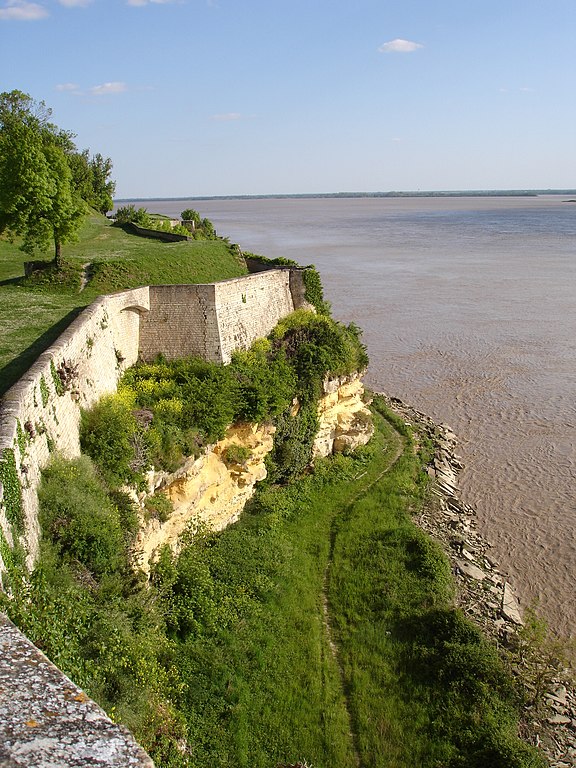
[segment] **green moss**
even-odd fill
[[[46,382],[43,375],[41,375],[40,380],[40,390],[42,403],[44,408],[46,407],[49,401],[50,393]]]
[[[0,482],[2,483],[4,496],[3,501],[6,511],[7,519],[17,534],[22,534],[24,526],[24,521],[22,505],[21,487],[17,470],[15,454],[13,449],[5,448],[0,459]]]
[[[55,390],[58,396],[62,396],[65,391],[65,387],[63,382],[57,371],[53,360],[50,360],[50,370]]]

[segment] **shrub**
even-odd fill
[[[146,498],[144,504],[146,510],[148,514],[149,518],[154,518],[158,520],[162,523],[166,522],[169,518],[173,511],[173,505],[169,498],[164,493],[155,493],[155,494]]]
[[[225,448],[221,456],[222,459],[226,465],[231,465],[235,464],[242,465],[250,458],[251,452],[248,447],[237,444],[231,444]]]
[[[180,216],[182,221],[189,221],[193,222],[196,227],[201,224],[201,219],[200,215],[196,210],[192,209],[186,209],[181,212]]]
[[[137,506],[133,499],[126,493],[119,490],[115,489],[109,491],[109,497],[111,501],[115,506],[118,513],[120,525],[124,535],[125,543],[129,546],[132,544],[139,528],[139,524]]]
[[[40,521],[42,529],[54,542],[64,559],[78,562],[94,574],[99,575],[111,572],[120,567],[124,548],[123,536],[118,509],[111,501],[104,485],[98,476],[92,463],[88,457],[83,456],[71,462],[56,456],[44,471],[38,493],[40,505]]]
[[[305,287],[305,299],[315,307],[316,311],[320,314],[329,316],[331,307],[329,302],[325,301],[323,291],[320,275],[314,266],[310,265],[303,271],[303,279]]]
[[[142,207],[137,209],[133,204],[129,204],[129,205],[118,208],[115,215],[115,223],[120,224],[134,223],[142,227],[148,227],[152,221],[146,209]]]
[[[102,398],[91,410],[82,412],[80,431],[80,439],[82,451],[92,458],[111,487],[115,487],[138,479],[140,472],[148,466],[147,448],[144,438],[144,428],[139,425],[134,413],[121,397],[110,395]]]

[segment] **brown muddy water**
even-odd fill
[[[372,388],[400,397],[456,431],[466,468],[461,476],[462,498],[477,509],[480,530],[493,545],[492,555],[508,575],[524,605],[538,598],[541,612],[563,633],[576,634],[576,493],[576,204],[561,196],[532,197],[337,199],[284,199],[138,202],[150,211],[176,214],[190,206],[213,221],[219,233],[240,244],[242,249],[273,257],[284,256],[318,266],[336,318],[362,326],[371,361],[367,381]]]

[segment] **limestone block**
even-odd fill
[[[275,428],[271,425],[239,424],[229,428],[224,438],[213,446],[197,459],[190,459],[172,475],[165,475],[160,488],[173,503],[174,511],[164,524],[157,520],[144,521],[135,545],[136,557],[139,566],[147,573],[159,550],[166,544],[177,552],[182,534],[189,525],[206,524],[211,530],[220,530],[238,519],[246,502],[253,495],[255,484],[266,477],[265,458],[272,448]],[[250,456],[244,464],[227,466],[222,457],[229,445],[238,445],[250,449]]]
[[[153,762],[127,731],[111,722],[103,710],[51,663],[6,617],[0,614],[0,766],[25,766],[29,768],[49,768],[56,766],[79,768],[89,765],[98,768],[154,768]]]
[[[324,395],[318,403],[319,428],[313,447],[313,457],[319,456],[324,457],[336,452],[341,452],[347,450],[353,450],[369,441],[374,431],[371,414],[363,401],[364,389],[361,376],[357,374],[324,382]]]

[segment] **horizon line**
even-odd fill
[[[139,197],[135,196],[114,198],[114,203],[141,201],[181,201],[192,200],[196,201],[219,200],[282,199],[342,198],[386,198],[409,197],[436,197],[511,196],[533,197],[541,195],[576,195],[576,189],[562,189],[551,188],[547,189],[487,189],[465,190],[392,191],[384,192],[336,192],[314,193],[280,193],[213,195],[198,195],[161,197],[153,196]]]

